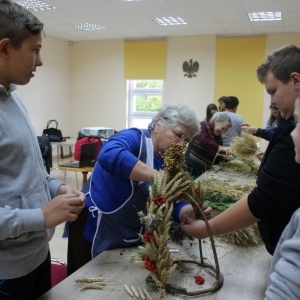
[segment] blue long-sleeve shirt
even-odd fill
[[[93,189],[93,193],[98,195],[96,203],[100,210],[104,212],[110,212],[115,210],[123,204],[125,200],[129,197],[132,191],[129,176],[132,170],[137,162],[140,149],[141,135],[140,129],[131,128],[120,132],[103,145],[100,151],[92,176],[99,179],[95,183],[92,179]],[[175,207],[172,215],[175,221],[179,223],[179,215],[182,208],[189,203],[179,201],[175,203]],[[86,228],[86,232],[85,236],[91,241],[96,223],[96,218],[93,218],[92,224],[88,222],[90,229]],[[153,163],[154,169],[158,170],[162,169],[163,160],[156,155],[153,149],[154,157],[154,161]],[[89,195],[87,195],[85,207],[94,206]],[[117,184],[107,180],[110,176],[116,177]],[[144,199],[145,203],[149,194],[145,194]],[[116,201],[109,201],[112,199],[119,199]],[[93,195],[93,199],[95,202],[95,198]]]

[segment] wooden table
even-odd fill
[[[126,293],[124,289],[124,285],[138,287],[149,287],[145,280],[149,273],[141,264],[137,263],[138,258],[136,254],[137,247],[133,248],[117,249],[106,251],[99,255],[76,272],[67,278],[41,297],[39,299],[43,300],[50,299],[54,300],[59,299],[83,299],[87,300],[102,299],[116,300],[123,299],[132,299]],[[263,299],[267,284],[269,267],[272,258],[265,249],[263,244],[257,247],[249,248],[245,248],[225,243],[216,237],[214,237],[220,270],[224,277],[224,283],[220,290],[212,294],[201,296],[190,297],[177,294],[173,295],[167,294],[168,300],[183,299],[235,300],[259,300]],[[196,285],[193,276],[196,274],[204,277],[206,284],[210,286],[215,280],[212,276],[208,274],[202,269],[193,264],[187,264],[190,269],[188,273],[179,273],[176,269],[170,278],[169,282],[188,289],[189,291],[201,289],[202,286]],[[172,253],[173,259],[178,259],[199,260],[198,240],[191,241],[185,240],[182,247],[174,243],[169,243],[169,247],[178,249],[179,253]],[[104,290],[87,290],[81,291],[80,285],[74,281],[83,277],[98,277],[100,276],[106,277],[116,282],[108,283]],[[206,179],[212,176],[216,176],[222,179],[234,179],[233,184],[243,184],[252,182],[256,180],[255,176],[244,175],[238,176],[220,171],[216,173],[212,172],[207,172],[200,177],[200,179]],[[211,249],[210,241],[208,238],[202,241],[203,254],[207,262],[214,265],[214,261]],[[159,292],[151,291],[152,299],[158,299]]]
[[[39,298],[41,300],[49,299],[54,300],[61,299],[65,300],[82,299],[86,300],[103,299],[115,300],[126,299],[131,299],[124,290],[124,285],[138,287],[145,287],[149,290],[145,279],[149,273],[141,264],[137,263],[136,248],[128,248],[126,249],[117,249],[105,251]],[[212,294],[205,296],[190,297],[176,294],[175,295],[167,294],[168,300],[183,299],[193,299],[226,300],[259,300],[263,299],[267,284],[267,278],[271,257],[267,252],[263,246],[252,248],[243,248],[221,242],[215,238],[216,246],[221,273],[224,275],[224,283],[220,290]],[[170,279],[169,283],[174,283],[189,290],[197,290],[202,287],[195,284],[193,274],[202,275],[205,279],[207,284],[215,282],[214,278],[201,269],[192,264],[186,265],[193,269],[188,273],[179,273],[175,270]],[[189,241],[184,241],[183,247],[177,244],[171,243],[169,247],[179,249],[179,253],[172,253],[174,259],[194,259],[199,257],[198,241],[194,240],[191,245]],[[80,285],[74,281],[84,277],[98,277],[102,276],[117,282],[108,283],[104,290],[87,290],[81,291]],[[209,263],[214,264],[209,239],[206,239],[202,241],[204,255]],[[160,293],[152,291],[150,293],[153,299],[157,299]],[[123,255],[120,255],[121,250]]]
[[[83,176],[82,184],[82,188],[84,186],[87,180],[87,175],[88,173],[93,171],[93,167],[89,166],[80,168],[68,167],[62,166],[58,166],[58,169],[65,171],[65,175],[64,180],[65,182],[66,172],[66,171],[79,172],[81,172]]]

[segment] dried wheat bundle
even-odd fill
[[[253,159],[251,160],[247,159],[249,160],[246,162],[244,162],[244,159],[240,159],[243,161],[241,163],[229,162],[221,162],[219,165],[221,170],[229,171],[239,173],[251,174],[256,175],[258,174],[258,170],[259,166],[255,163]]]
[[[140,234],[141,239],[145,244],[145,248],[138,253],[142,258],[145,268],[150,271],[150,275],[160,292],[160,298],[166,297],[166,286],[171,273],[176,269],[177,265],[173,263],[172,257],[168,247],[169,232],[172,222],[170,219],[173,209],[173,202],[179,199],[183,199],[184,192],[194,195],[194,187],[188,174],[182,171],[185,164],[183,154],[186,145],[181,145],[173,142],[163,156],[164,162],[164,170],[156,172],[153,183],[149,188],[149,195],[146,207],[146,215],[143,211],[138,213],[142,224],[146,227],[144,234]]]
[[[258,150],[257,145],[257,137],[247,133],[242,133],[242,135],[233,137],[231,146],[234,155],[240,158],[248,157],[252,157],[256,154]]]
[[[255,247],[261,244],[263,242],[262,241],[258,228],[256,224],[254,224],[244,229],[239,230],[231,233],[225,234],[221,236],[220,235],[221,239],[228,243],[230,243],[243,247]]]

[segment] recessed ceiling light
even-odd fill
[[[37,0],[26,0],[24,1],[17,1],[16,3],[22,6],[31,11],[39,11],[55,9],[57,8],[53,6]]]
[[[277,20],[281,20],[281,12],[255,12],[251,13],[248,13],[248,15],[251,21],[268,21]]]
[[[101,30],[106,28],[104,27],[103,27],[97,24],[93,23],[81,23],[79,24],[72,24],[72,26],[81,30],[86,30],[84,31],[93,30]]]
[[[152,18],[153,21],[160,25],[182,25],[187,24],[183,19],[177,16],[178,17],[168,17],[156,18]]]

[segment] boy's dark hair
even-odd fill
[[[20,48],[24,40],[30,36],[31,34],[36,35],[40,33],[43,29],[43,23],[39,21],[37,17],[33,15],[30,11],[19,5],[8,0],[0,0],[0,40],[7,38],[11,41],[12,46],[16,49]]]
[[[258,80],[262,83],[264,83],[266,75],[270,72],[272,72],[276,78],[286,84],[289,82],[291,73],[295,72],[300,73],[300,49],[293,45],[286,45],[271,53],[267,58],[264,63],[261,64],[257,69],[257,74]]]
[[[233,109],[239,105],[239,101],[237,97],[233,96],[230,96],[226,97],[226,98],[224,102],[225,104],[225,108],[228,109]]]

